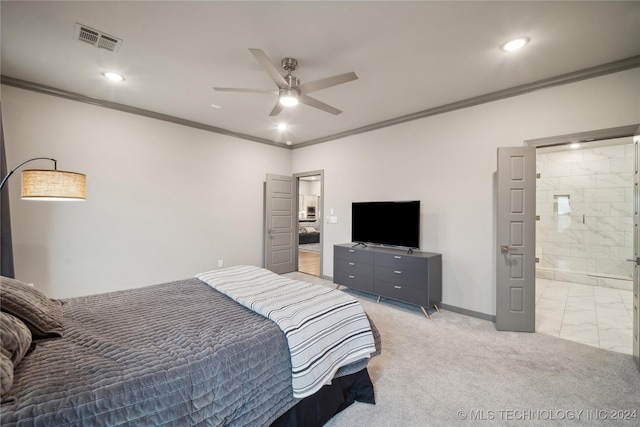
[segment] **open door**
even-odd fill
[[[294,181],[292,177],[267,174],[265,200],[265,268],[279,274],[295,271],[295,253],[296,247],[294,239],[294,226],[297,226],[294,215],[294,210],[296,199]]]
[[[323,250],[322,245],[324,233],[323,227],[324,181],[324,169],[293,174],[297,182],[298,205],[297,226],[298,233],[294,237],[298,243],[297,252],[298,256],[297,271],[318,277],[322,277],[322,270]]]
[[[496,284],[496,329],[504,331],[535,332],[535,253],[536,161],[535,147],[509,147],[498,148],[497,199],[497,225]]]
[[[633,244],[634,252],[633,287],[633,341],[632,345],[633,349],[633,357],[640,370],[640,342],[639,338],[640,332],[640,315],[639,311],[640,305],[640,209],[640,140],[639,129],[633,139],[633,143],[635,151],[634,162],[634,196],[633,194],[634,206],[633,218],[634,224]]]

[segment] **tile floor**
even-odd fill
[[[536,278],[536,332],[543,333],[597,347],[631,355],[632,351],[632,322],[633,316],[632,307],[633,291]]]

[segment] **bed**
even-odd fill
[[[304,315],[305,321],[281,330],[282,319],[270,319],[259,313],[260,309],[279,313],[263,301],[273,299],[273,290],[281,286],[308,294],[308,286],[316,286],[324,298],[338,298],[341,302],[324,313],[343,311],[345,294],[326,287],[297,282],[256,267],[240,266],[206,273],[197,277],[146,287],[57,301],[49,299],[33,288],[12,279],[2,278],[2,402],[0,406],[0,425],[67,426],[141,425],[146,426],[320,426],[355,400],[374,403],[373,386],[366,370],[369,355],[362,357],[362,351],[372,351],[370,343],[360,342],[358,351],[350,356],[339,355],[323,373],[333,379],[311,387],[312,381],[296,382],[301,362],[293,355],[305,352],[290,349],[292,330],[302,330],[301,323],[311,324],[326,314]],[[374,342],[372,356],[380,352],[380,335],[365,313],[369,333],[358,319],[357,340],[364,340],[370,334]],[[272,290],[259,293],[258,301],[249,299],[241,286],[266,281]],[[295,345],[308,348],[318,345],[318,331]],[[325,329],[344,330],[341,323]],[[326,357],[309,356],[315,366],[317,359]]]
[[[318,243],[320,242],[320,234],[317,228],[317,223],[299,223],[299,244],[303,244]]]

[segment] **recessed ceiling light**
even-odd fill
[[[502,50],[507,52],[514,51],[521,49],[523,47],[529,42],[529,38],[525,37],[521,37],[509,41],[503,44],[501,47]]]
[[[103,75],[109,79],[113,81],[119,82],[125,80],[123,76],[119,74],[111,72],[104,72]]]
[[[576,142],[574,142],[569,145],[570,148],[575,149],[579,148],[582,145]]]
[[[286,130],[288,127],[289,126],[285,123],[278,123],[276,126],[278,130]]]

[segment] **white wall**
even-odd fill
[[[59,169],[85,173],[87,177],[87,200],[83,202],[46,202],[20,200],[20,173],[10,179],[12,225],[16,278],[33,283],[51,297],[67,297],[141,286],[192,276],[199,272],[217,268],[217,261],[222,258],[226,266],[243,263],[263,265],[263,183],[267,173],[290,175],[291,151],[284,149],[230,137],[2,85],[2,105],[8,168],[28,158],[43,156],[57,158]],[[30,168],[52,168],[51,162],[30,162]]]
[[[350,211],[352,201],[421,199],[422,204],[422,225],[421,250],[443,253],[443,302],[448,305],[495,316],[495,283],[496,245],[495,212],[496,190],[495,180],[497,148],[503,146],[521,146],[525,140],[640,123],[640,68],[567,85],[539,91],[462,110],[418,120],[293,151],[293,169],[294,173],[324,169],[324,212],[334,209],[338,224],[324,224],[323,274],[331,277],[333,269],[332,245],[350,241]]]

